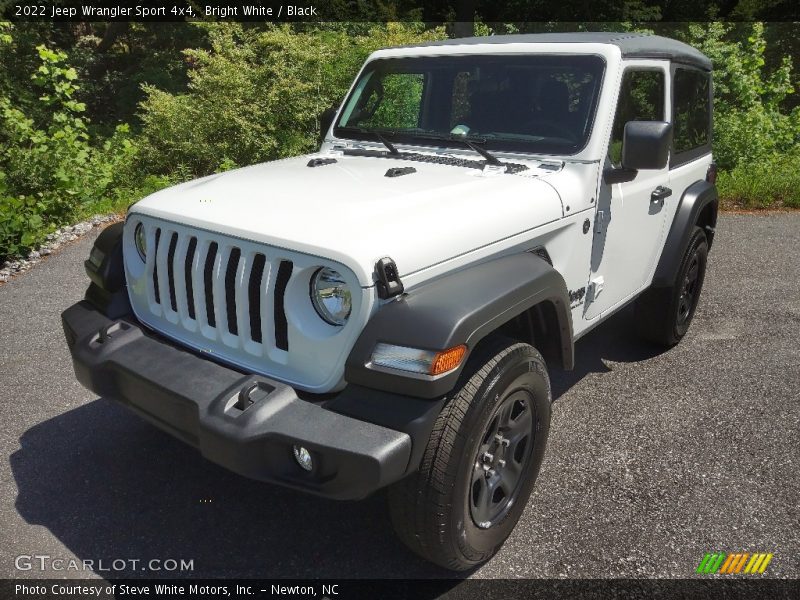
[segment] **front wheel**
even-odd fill
[[[437,419],[418,472],[389,488],[389,504],[393,525],[400,538],[414,551],[430,561],[451,570],[466,570],[491,558],[510,534],[520,517],[532,490],[544,453],[549,430],[551,393],[546,366],[539,352],[529,345],[498,337],[490,341],[468,364],[457,388]]]

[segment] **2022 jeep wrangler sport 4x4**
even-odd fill
[[[701,53],[675,40],[637,34],[579,33],[470,38],[378,51],[369,57],[341,106],[323,115],[323,140],[318,153],[220,173],[158,192],[131,206],[125,221],[103,230],[85,264],[91,283],[84,299],[61,316],[78,380],[95,393],[119,401],[159,427],[199,449],[205,457],[243,475],[333,498],[358,499],[387,486],[392,522],[405,544],[426,558],[449,569],[467,569],[489,559],[509,535],[526,505],[546,449],[552,402],[547,363],[571,370],[576,340],[626,304],[635,303],[637,324],[645,338],[669,347],[685,335],[697,306],[717,217],[716,171],[711,156],[711,61]]]

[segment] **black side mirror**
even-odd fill
[[[331,106],[323,111],[319,117],[320,127],[319,137],[318,142],[322,143],[332,124],[338,110],[338,106]]]
[[[660,121],[631,121],[625,124],[622,153],[622,168],[638,170],[660,169],[666,166],[672,139],[672,124]]]
[[[672,141],[672,127],[671,123],[660,121],[630,121],[625,124],[623,137],[622,158],[622,168],[608,169],[604,172],[604,178],[607,184],[618,183],[633,180],[639,170],[660,169],[666,166]]]

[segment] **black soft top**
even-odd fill
[[[711,60],[695,48],[682,42],[666,37],[637,33],[603,32],[576,32],[568,33],[520,34],[482,37],[459,38],[433,42],[412,46],[418,47],[484,44],[535,43],[595,43],[615,45],[619,47],[624,58],[646,58],[663,59],[696,67],[708,71],[712,70]]]

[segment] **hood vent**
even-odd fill
[[[414,167],[394,167],[396,168],[391,168],[386,171],[385,176],[392,178],[414,173],[417,171]]]
[[[335,163],[338,161],[334,158],[312,158],[307,164],[308,167],[312,168],[326,165]]]

